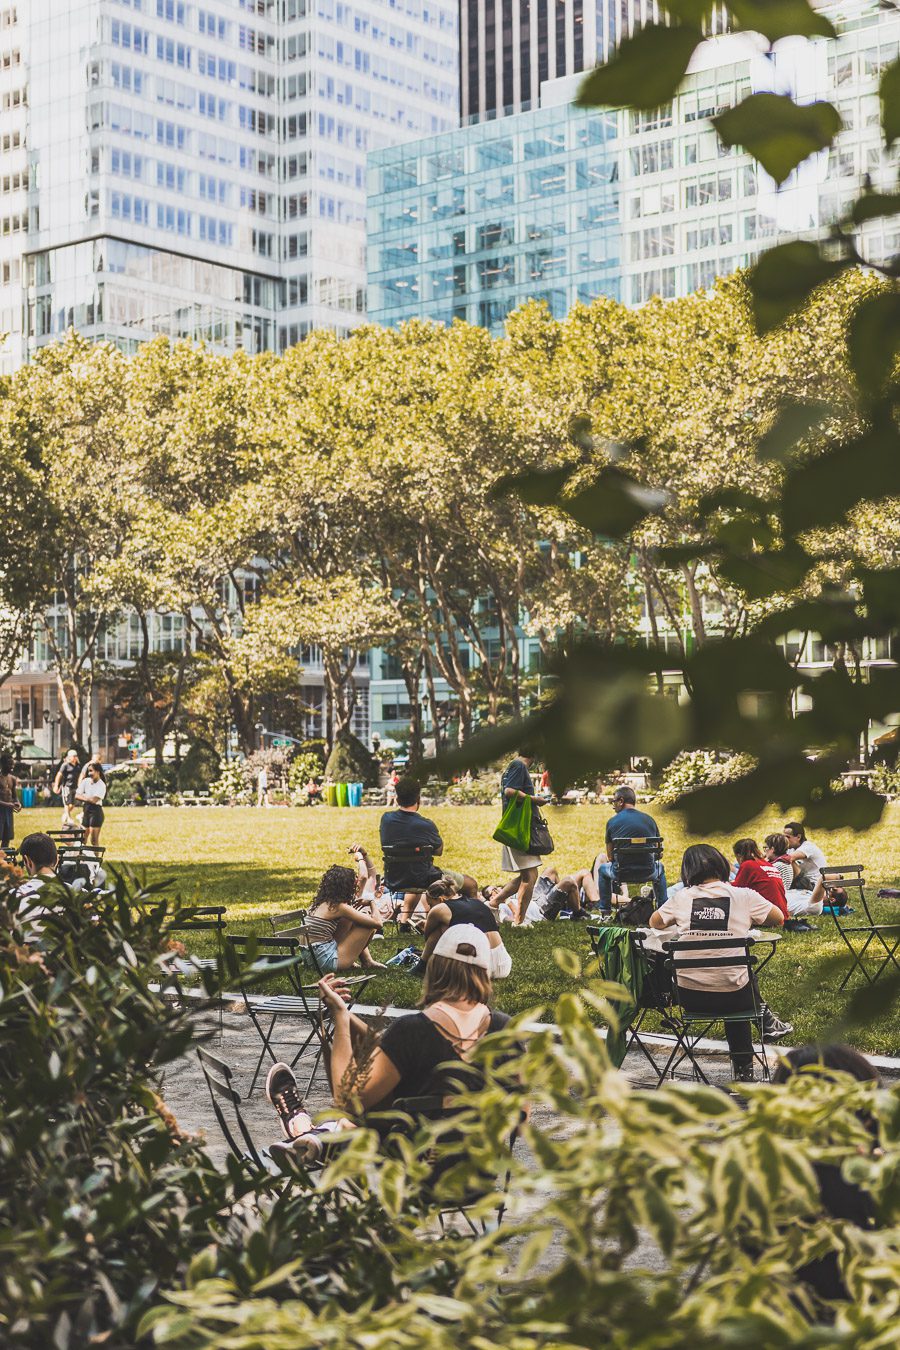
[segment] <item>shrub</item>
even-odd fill
[[[890,801],[900,796],[900,764],[893,767],[886,764],[880,764],[875,766],[871,781],[871,787],[873,791],[885,797]]]
[[[366,787],[377,787],[379,782],[379,762],[358,738],[349,732],[345,732],[335,740],[324,770],[325,777],[334,782],[360,782]]]
[[[460,805],[491,805],[499,796],[499,775],[495,773],[481,775],[469,782],[461,782],[450,784],[447,789],[446,798],[449,803]]]
[[[107,798],[109,805],[130,805],[135,802],[145,802],[148,796],[173,796],[177,790],[177,774],[174,764],[168,763],[159,766],[154,764],[140,765],[130,764],[109,774]]]
[[[310,752],[299,752],[293,756],[288,767],[288,786],[292,791],[304,789],[310,779],[321,779],[323,775],[323,763],[317,754]]]
[[[682,795],[707,784],[720,784],[740,778],[752,770],[756,762],[752,757],[746,754],[730,754],[723,760],[713,752],[706,750],[680,752],[665,769],[655,796],[655,802],[666,805],[676,804]]]
[[[210,787],[212,799],[218,804],[249,804],[253,799],[253,789],[248,771],[244,761],[230,760],[222,766],[219,777]]]
[[[179,790],[201,791],[209,789],[212,783],[218,779],[221,769],[221,758],[216,750],[206,742],[198,741],[192,743],[180,766],[177,776]]]

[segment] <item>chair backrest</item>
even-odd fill
[[[303,907],[293,910],[269,916],[269,922],[275,936],[286,937],[296,937],[299,931],[305,923],[309,911]]]
[[[820,869],[826,892],[827,903],[831,901],[831,890],[842,889],[853,894],[863,908],[868,923],[873,924],[874,920],[870,911],[865,889],[864,864],[849,864],[845,865],[825,865]],[[841,916],[835,912],[835,907],[831,904],[831,914],[840,927]]]
[[[658,836],[612,838],[613,861],[618,878],[622,882],[635,884],[651,881],[654,877],[656,865],[663,853],[663,839]]]
[[[261,1170],[266,1170],[265,1164],[241,1113],[241,1097],[233,1085],[233,1071],[226,1062],[202,1047],[198,1047],[197,1054],[210,1096],[214,1113],[227,1144],[232,1153],[238,1160],[243,1161],[248,1158]],[[243,1148],[237,1141],[235,1130],[243,1142]],[[227,1104],[227,1114],[223,1103]]]
[[[219,933],[223,933],[226,926],[225,916],[227,912],[226,906],[188,906],[183,916],[179,915],[169,927],[169,931],[209,931],[213,930]]]
[[[400,862],[419,861],[432,862],[434,855],[434,847],[427,845],[419,845],[403,842],[405,843],[387,843],[381,845],[383,857],[386,865],[389,862]]]
[[[667,965],[672,975],[674,1001],[680,1004],[680,997],[685,988],[695,988],[679,984],[679,979],[689,973],[695,978],[703,972],[744,971],[749,979],[757,960],[751,951],[754,939],[723,934],[713,937],[698,938],[686,937],[662,943],[668,955]],[[717,989],[714,983],[703,985],[703,992],[727,992],[737,987],[732,979]],[[756,1003],[755,984],[750,981]]]
[[[74,827],[47,831],[48,836],[58,842],[69,843],[78,843],[84,839],[86,832],[82,827]]]

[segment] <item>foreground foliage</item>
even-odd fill
[[[517,1044],[521,1091],[495,1079],[465,1107],[465,1158],[441,1184],[448,1200],[479,1170],[503,1173],[506,1140],[528,1102],[532,1110],[513,1160],[512,1215],[500,1230],[480,1239],[441,1235],[420,1198],[427,1171],[424,1138],[400,1139],[386,1152],[369,1130],[362,1131],[314,1189],[301,1171],[289,1191],[235,1162],[218,1172],[197,1140],[185,1139],[157,1096],[159,1071],[188,1045],[186,1017],[148,992],[178,906],[122,882],[92,916],[70,895],[37,942],[25,944],[14,922],[0,945],[0,1023],[3,1111],[0,1122],[0,1337],[11,1348],[169,1345],[191,1350],[323,1346],[553,1346],[796,1345],[887,1346],[894,1331],[900,1276],[900,1098],[896,1092],[812,1077],[750,1090],[747,1106],[715,1090],[686,1087],[636,1093],[609,1065],[591,1016],[615,990],[591,979],[555,1004],[560,1040],[548,1032],[527,1037],[515,1023],[503,1040]],[[872,1192],[884,1227],[865,1232],[824,1215],[811,1165],[831,1161]],[[832,1249],[837,1253],[854,1301],[831,1307],[818,1304],[792,1274],[801,1263]],[[560,955],[568,976],[579,978],[577,957]]]

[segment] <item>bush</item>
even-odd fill
[[[447,789],[446,800],[453,805],[490,805],[498,798],[500,789],[500,779],[497,773],[478,775],[472,782],[461,782],[450,784]]]
[[[203,791],[210,789],[212,783],[218,779],[221,769],[221,758],[216,750],[206,742],[198,741],[192,743],[180,766],[177,776],[178,790]]]
[[[144,765],[129,764],[123,768],[112,771],[108,779],[107,803],[111,806],[145,803],[148,796],[173,796],[177,790],[177,776],[174,764],[167,763],[160,766],[154,764]]]
[[[875,766],[870,785],[873,791],[885,797],[889,800],[893,800],[900,796],[900,765],[891,767],[886,764],[880,764]]]
[[[325,766],[324,776],[333,782],[360,782],[366,787],[377,787],[379,783],[379,762],[358,738],[348,731],[336,739]]]
[[[288,787],[293,791],[305,789],[306,783],[311,779],[322,779],[324,770],[322,761],[317,754],[309,752],[299,752],[293,756],[288,767]]]
[[[218,804],[249,804],[253,799],[253,788],[245,761],[232,760],[223,764],[218,779],[210,785],[211,798]]]
[[[754,768],[756,762],[751,756],[744,754],[730,754],[723,760],[713,752],[706,750],[680,752],[664,770],[659,786],[655,794],[655,802],[666,805],[676,804],[682,795],[707,784],[722,784],[744,776]]]

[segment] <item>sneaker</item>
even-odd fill
[[[733,1068],[733,1081],[741,1083],[746,1083],[755,1081],[755,1073],[753,1064],[739,1068]]]
[[[781,1020],[771,1010],[768,1005],[764,1005],[762,1019],[762,1029],[764,1037],[769,1041],[780,1040],[794,1031],[793,1024]]]
[[[783,926],[785,930],[793,932],[810,932],[814,931],[813,926],[803,919],[790,919],[785,922]]]
[[[299,1091],[294,1073],[286,1064],[279,1062],[273,1065],[268,1073],[266,1083],[266,1096],[275,1109],[279,1117],[285,1138],[289,1140],[309,1132],[312,1127],[312,1122]]]

